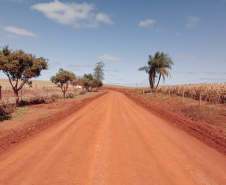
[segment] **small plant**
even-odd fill
[[[7,101],[6,103],[2,102],[0,102],[0,116],[5,116],[10,114],[14,112],[16,108],[16,105],[15,104],[11,104]]]
[[[18,107],[18,109],[17,107],[15,111],[12,115],[12,117],[17,117],[22,116],[27,113],[27,110],[29,110],[25,107]]]
[[[67,96],[67,98],[71,98],[71,99],[75,97],[76,96],[72,93],[68,93]]]

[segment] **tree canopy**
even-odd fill
[[[2,50],[0,50],[0,71],[7,75],[8,78],[13,90],[16,97],[16,104],[19,105],[19,100],[18,91],[27,83],[31,85],[32,82],[28,80],[34,77],[38,77],[41,75],[41,71],[43,70],[47,70],[48,68],[48,64],[47,59],[46,59],[42,57],[38,58],[37,59],[35,55],[25,53],[23,50],[19,50],[13,51],[8,48],[8,46],[4,46]],[[21,83],[19,81],[20,79]]]
[[[94,77],[93,76],[90,72],[89,74],[84,74],[83,78],[88,78],[89,80],[93,80]]]
[[[173,65],[174,64],[172,60],[169,56],[170,55],[163,53],[165,52],[156,52],[154,56],[150,55],[149,56],[148,66],[144,66],[138,69],[140,71],[144,71],[149,74],[149,81],[151,90],[153,91],[155,87],[155,83],[157,76],[158,78],[159,76],[158,81],[156,88],[158,87],[159,82],[161,78],[162,75],[163,79],[163,83],[165,80],[165,76],[170,76],[170,73],[168,69],[171,69],[171,65]]]
[[[96,62],[96,67],[94,69],[94,73],[93,74],[94,78],[95,78],[102,81],[103,79],[104,81],[104,69],[103,69],[105,65],[103,62],[98,62],[97,64]]]
[[[84,74],[82,81],[83,81],[83,85],[86,89],[88,91],[92,91],[93,88],[97,88],[99,89],[102,85],[103,87],[103,84],[101,80],[94,78],[92,74]]]
[[[68,84],[72,83],[75,79],[76,81],[76,75],[72,72],[64,70],[61,68],[60,68],[58,73],[56,73],[56,75],[51,77],[51,79],[49,79],[53,82],[51,83],[60,84],[60,86],[64,96],[65,98],[65,94],[68,88]]]

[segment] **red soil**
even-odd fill
[[[211,129],[201,130],[202,124],[194,128],[192,121],[185,119],[179,115],[162,112],[148,106],[129,94],[127,96],[121,93],[110,91],[110,92],[92,101],[88,100],[81,100],[89,102],[80,109],[75,108],[68,112],[61,112],[39,123],[45,128],[45,124],[52,124],[52,126],[44,130],[6,150],[0,154],[0,184],[34,184],[47,185],[52,184],[56,185],[67,184],[107,185],[124,184],[132,185],[169,184],[179,185],[183,184],[226,184],[226,156],[209,147],[185,132],[175,127],[176,126],[185,130],[200,139],[209,136],[205,141],[210,145],[213,138],[208,134],[204,135],[205,130],[208,133]],[[224,152],[223,148],[214,144],[220,151]],[[34,131],[26,130],[27,134]],[[148,110],[155,111],[153,114]],[[45,106],[40,106],[43,110]],[[35,130],[40,130],[36,126]]]
[[[89,97],[81,99],[76,99],[59,102],[48,104],[43,104],[27,106],[29,108],[27,113],[21,117],[17,118],[13,120],[5,121],[0,124],[0,152],[7,148],[24,139],[29,137],[34,134],[37,133],[63,119],[69,115],[76,112],[82,107],[91,101],[105,94],[106,93],[98,93],[94,96]]]
[[[170,124],[180,129],[185,131],[196,138],[215,149],[224,154],[226,154],[226,130],[222,128],[217,125],[212,125],[204,122],[196,121],[192,120],[192,119],[187,117],[181,113],[175,112],[162,108],[159,104],[152,102],[151,103],[147,101],[141,97],[143,95],[137,95],[124,92],[123,92],[125,95],[138,104],[144,107],[149,111],[155,115],[165,120]],[[218,119],[224,119],[225,122],[225,116],[220,116],[222,117],[218,117]],[[176,107],[176,104],[172,105]]]

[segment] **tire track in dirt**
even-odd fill
[[[187,132],[188,133],[201,141],[211,147],[226,155],[226,137],[224,133],[218,128],[213,125],[201,122],[196,122],[185,116],[168,110],[163,109],[157,105],[156,105],[141,99],[140,98],[128,93],[124,92],[121,92],[124,94],[133,101],[147,110],[159,117],[160,117],[165,120],[172,125],[178,128]]]
[[[1,153],[0,158],[0,184],[8,185],[9,184],[28,184],[47,185],[51,184],[58,185],[66,184],[105,185],[125,184],[132,185],[168,184],[179,185],[193,184],[197,185],[202,184],[226,184],[226,157],[183,131],[173,127],[164,120],[152,114],[144,108],[138,105],[122,93],[109,91],[109,93],[99,98],[94,100],[75,113],[57,122],[51,127],[16,145]]]
[[[35,134],[49,127],[59,121],[74,113],[93,100],[100,97],[101,96],[105,95],[107,92],[100,94],[93,97],[83,98],[83,99],[74,101],[75,105],[63,111],[58,112],[58,114],[55,114],[50,116],[46,118],[40,118],[37,120],[35,120],[31,123],[24,126],[19,129],[6,131],[6,133],[0,133],[5,136],[3,138],[1,135],[0,142],[0,152],[8,148],[25,139],[30,137]],[[43,108],[46,106],[50,107],[54,107],[56,103],[51,103],[53,104],[42,104]],[[58,102],[59,105],[63,107],[65,103],[66,102]]]

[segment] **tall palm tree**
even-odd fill
[[[149,81],[151,90],[153,91],[155,87],[155,80],[158,75],[158,82],[156,88],[157,88],[161,78],[162,75],[163,79],[163,83],[165,80],[165,76],[170,76],[170,72],[167,70],[172,68],[170,66],[174,64],[172,60],[169,56],[168,54],[164,54],[163,52],[156,52],[154,56],[150,55],[149,56],[148,66],[145,66],[138,69],[140,71],[144,71],[149,74]]]

